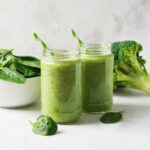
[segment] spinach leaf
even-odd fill
[[[40,68],[29,67],[29,66],[24,65],[18,61],[16,61],[14,60],[13,64],[14,64],[17,71],[22,74],[27,78],[33,77],[40,76]]]
[[[34,57],[28,56],[17,56],[14,58],[18,60],[17,61],[26,66],[35,67],[36,68],[40,68],[40,60]]]
[[[14,49],[7,50],[9,49],[0,49],[0,57],[6,55],[10,53],[12,54],[12,50]]]
[[[26,78],[37,77],[35,76],[40,76],[40,60],[34,57],[30,56],[17,56],[13,54],[12,50],[2,49],[0,49],[0,79],[3,80],[10,82],[19,83],[25,83],[26,79]]]
[[[12,63],[13,57],[14,56],[8,56],[6,59],[1,62],[0,63],[0,67],[6,67],[10,64]]]
[[[106,124],[116,123],[120,121],[122,118],[122,112],[108,112],[104,114],[100,119],[100,121]]]
[[[37,118],[35,123],[33,123],[30,121],[31,124],[33,128],[32,130],[35,134],[44,135],[42,136],[52,135],[56,134],[58,127],[56,123],[51,117],[43,115],[42,115]]]
[[[12,55],[12,49],[10,50],[4,49],[0,49],[0,62],[1,62],[7,59],[8,56]]]
[[[11,69],[12,70],[16,71],[16,65],[15,64],[11,62],[11,63],[6,64],[5,66]]]
[[[26,79],[24,76],[16,71],[9,69],[11,68],[4,67],[0,67],[0,79],[4,80],[5,81],[13,82],[21,84],[21,83],[25,83]]]

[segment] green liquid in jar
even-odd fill
[[[113,89],[113,55],[111,54],[107,54],[109,55],[102,55],[90,56],[86,56],[82,57],[82,106],[83,112],[90,113],[95,113],[107,111],[111,109],[113,103],[112,99]]]
[[[41,94],[42,100],[42,114],[47,115],[51,117],[58,123],[68,123],[76,121],[80,118],[81,110],[81,63],[79,59],[75,60],[65,60],[53,62],[49,62],[44,60],[42,60],[41,65],[41,82],[42,90]]]

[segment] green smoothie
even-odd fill
[[[111,109],[112,105],[113,84],[113,56],[112,54],[92,55],[87,55],[89,54],[82,56],[82,100],[82,104],[83,112],[91,113],[95,113],[107,111]]]
[[[42,90],[41,94],[42,100],[42,114],[47,115],[51,117],[58,123],[68,123],[73,122],[79,119],[81,112],[81,63],[79,59],[73,59],[69,58],[71,59],[66,59],[58,60],[56,59],[52,61],[47,60],[43,59],[41,62],[41,84]]]

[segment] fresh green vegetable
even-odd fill
[[[24,65],[27,66],[36,68],[40,68],[40,63],[39,59],[35,58],[36,57],[26,56],[21,56],[17,57],[16,55],[16,61],[20,62],[19,63]]]
[[[4,80],[5,81],[13,82],[18,83],[24,83],[26,80],[26,78],[21,74],[16,71],[6,67],[0,67],[0,79]]]
[[[52,135],[56,134],[58,127],[54,120],[51,118],[47,116],[43,115],[42,115],[37,118],[35,123],[33,123],[30,121],[31,124],[33,128],[32,131],[36,134],[42,135],[45,136]]]
[[[100,121],[106,124],[116,123],[120,121],[122,118],[122,112],[108,112],[104,114],[100,119]]]
[[[1,63],[7,60],[8,62],[7,57],[9,57],[12,53],[12,49],[9,50],[5,49],[0,49],[0,63]]]
[[[0,51],[0,61],[2,61],[6,59],[8,55],[12,53],[12,50],[2,49]]]
[[[115,90],[121,87],[126,87],[138,89],[150,94],[150,76],[147,71],[145,65],[146,61],[144,60],[142,56],[140,56],[140,52],[142,51],[142,45],[134,41],[118,41],[120,42],[116,42],[112,43],[111,50],[114,55],[114,88]]]
[[[10,82],[17,83],[21,84],[26,82],[26,78],[37,77],[35,76],[40,76],[40,60],[34,57],[28,56],[18,56],[14,55],[12,50],[2,49],[0,49],[0,79],[6,81]]]
[[[72,28],[71,30],[72,36],[77,40],[80,47],[84,46],[83,45],[83,43],[76,33]]]
[[[40,76],[40,68],[37,68],[24,65],[23,64],[18,62],[19,61],[14,61],[15,66],[17,71],[22,74],[23,74],[24,77],[28,78],[33,77]]]

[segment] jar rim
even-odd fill
[[[110,48],[111,50],[111,44],[109,43],[84,43],[82,47],[80,48],[79,48],[82,56],[83,55],[95,55],[93,56],[98,55],[104,55],[112,53],[111,52]]]
[[[47,49],[44,51],[43,52],[43,56],[47,58],[54,59],[66,59],[75,58],[79,56],[79,52],[76,48],[76,51],[75,49],[71,49],[59,48],[54,48],[56,49],[52,48],[51,49]]]

